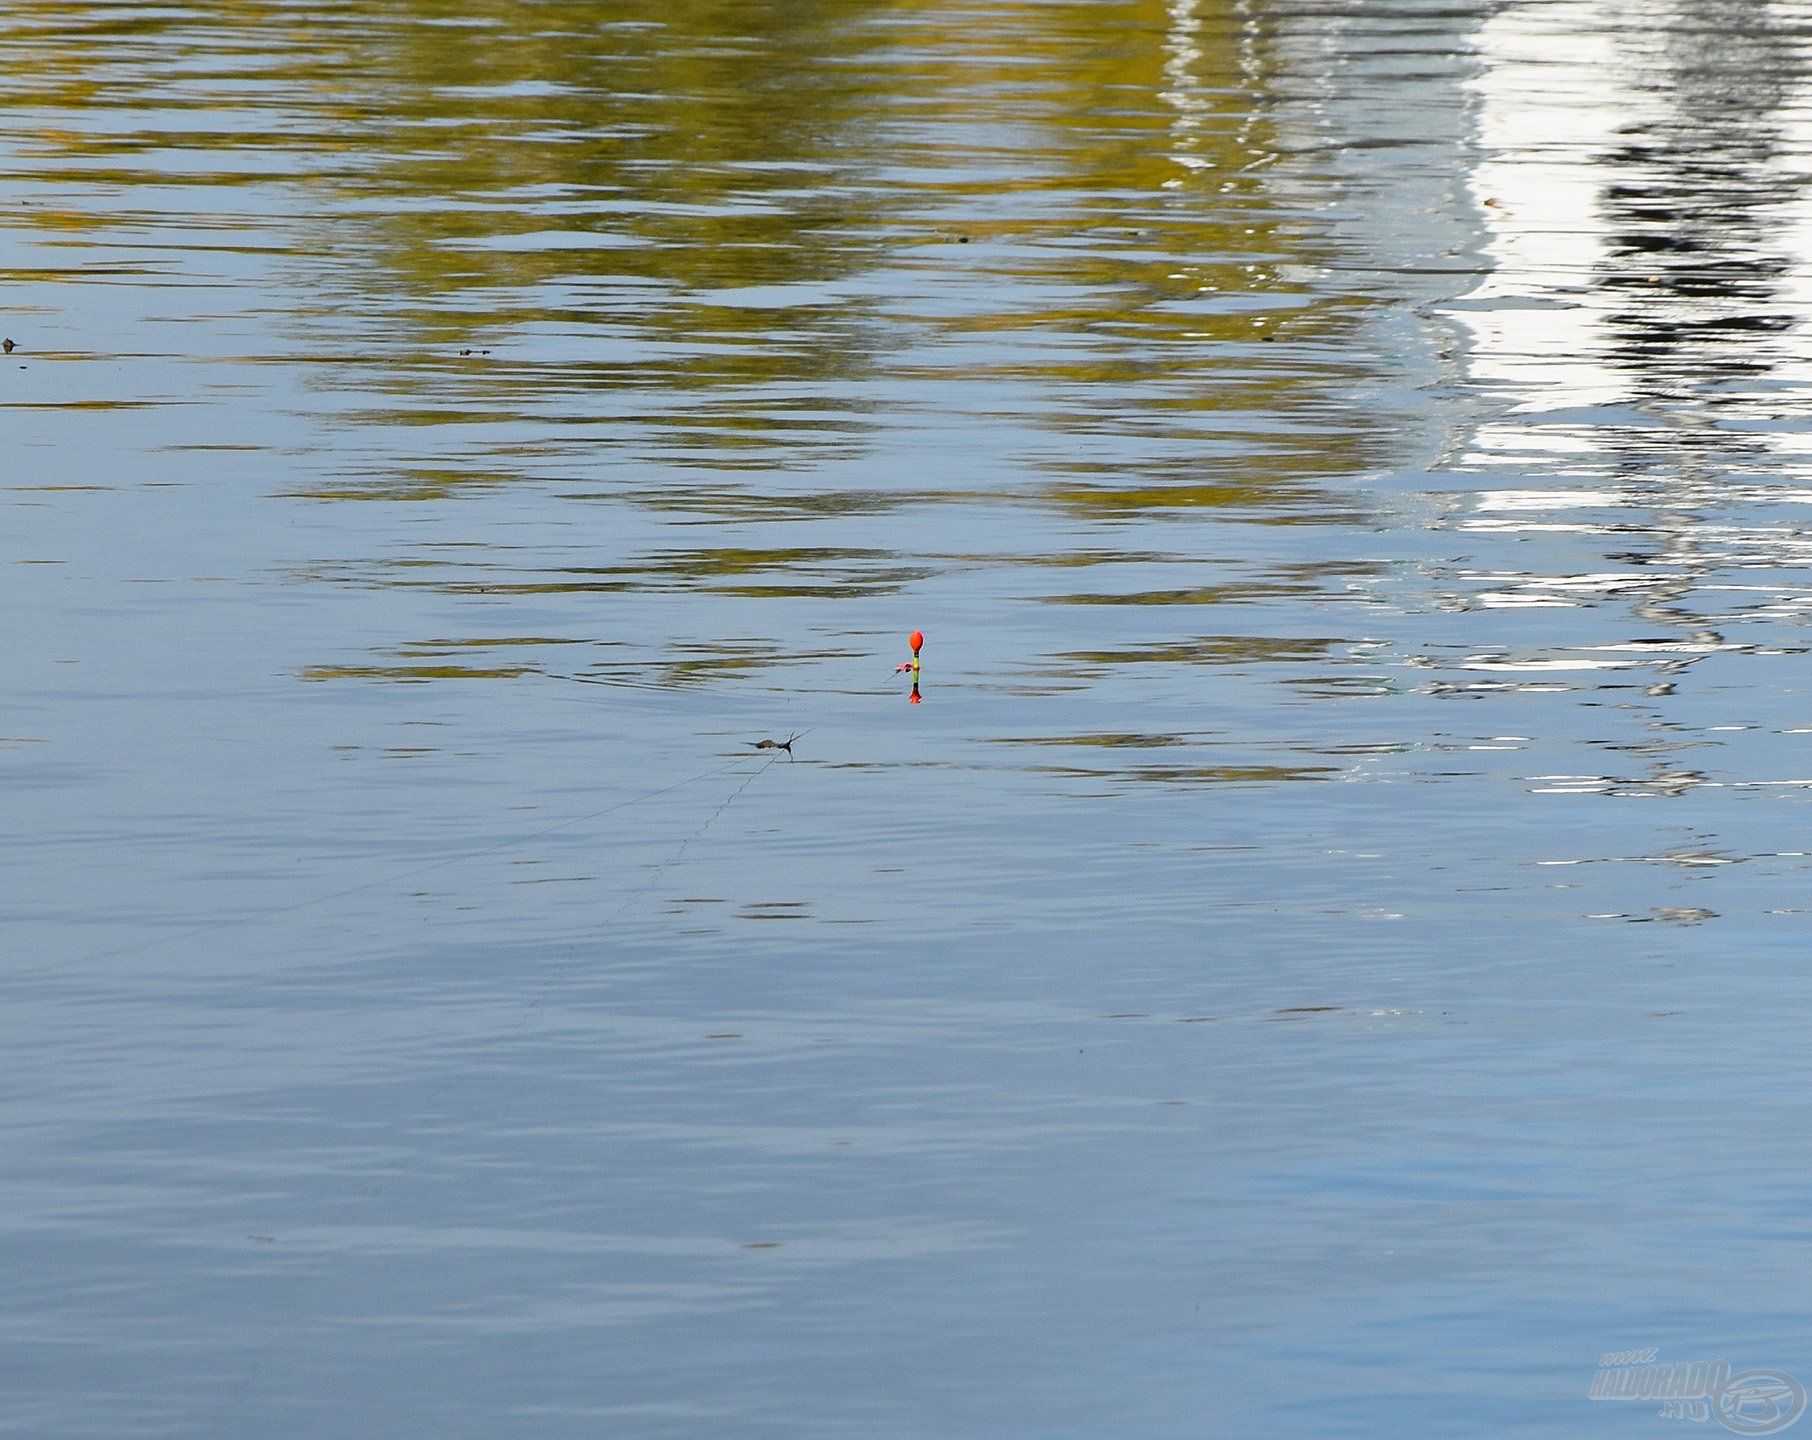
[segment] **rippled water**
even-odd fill
[[[605,5],[559,0],[139,4],[14,0],[0,15],[0,326],[17,344],[0,366],[4,1007],[0,1433],[45,1436],[1164,1437],[1653,1434],[1652,1408],[1587,1401],[1597,1355],[1624,1346],[1811,1374],[1804,1129],[1812,520],[1812,4],[1762,0],[1168,0]],[[926,631],[922,705],[894,672],[912,627]]]

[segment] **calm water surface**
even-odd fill
[[[1788,0],[947,0],[12,3],[1,12],[0,401],[0,900],[6,981],[0,1066],[0,1433],[37,1437],[1120,1437],[1654,1435],[1670,1422],[1585,1397],[1599,1353],[1629,1347],[1811,1375],[1808,1164],[1812,539],[1812,5]],[[925,630],[923,705],[891,671]],[[802,732],[791,760],[748,744]]]

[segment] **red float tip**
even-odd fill
[[[914,630],[908,637],[910,646],[915,654],[921,649],[924,643],[924,636],[922,631]]]

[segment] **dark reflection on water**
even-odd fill
[[[1791,209],[1801,189],[1781,115],[1800,82],[1794,38],[1770,6],[1711,4],[1695,6],[1660,38],[1658,63],[1640,88],[1661,113],[1631,130],[1605,161],[1614,178],[1604,187],[1602,206],[1610,233],[1604,287],[1631,295],[1608,319],[1621,338],[1614,353],[1646,379],[1654,398],[1691,394],[1707,381],[1765,373],[1792,359],[1791,351],[1772,353],[1766,336],[1792,328],[1798,316],[1780,290],[1794,266]],[[1707,44],[1723,52],[1706,64]]]
[[[0,13],[4,479],[0,907],[9,966],[0,1219],[10,1284],[0,1425],[28,1435],[667,1436],[1577,1435],[1620,1421],[1585,1396],[1602,1351],[1800,1366],[1807,1191],[1780,1139],[1797,1133],[1812,722],[1802,712],[1812,546],[1805,531],[1810,7],[1800,3],[1135,0],[640,5],[553,0],[132,6],[23,0]],[[924,629],[923,704],[896,669]]]

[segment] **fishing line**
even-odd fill
[[[725,764],[637,794],[537,830],[295,902],[220,919],[103,950],[68,961],[55,961],[12,973],[11,979],[29,978],[79,965],[86,966],[142,953],[232,927],[256,924],[375,890],[385,888],[458,864],[487,857],[546,837],[711,778],[733,772],[749,757],[739,756]],[[613,920],[682,859],[687,849],[780,757],[776,754],[748,773],[696,830],[681,842],[671,859],[656,869],[642,889],[625,898]],[[541,671],[542,677],[592,684],[623,684],[620,680]],[[918,653],[924,637],[916,630],[909,639],[913,649],[914,697],[916,703]],[[810,730],[794,734],[784,745],[771,742],[765,748],[784,749],[791,760],[791,744]],[[679,689],[643,681],[628,681],[630,685]]]
[[[669,693],[688,691],[689,687],[675,683],[626,677],[575,674],[547,671],[537,671],[542,678],[617,688],[648,689]]]
[[[666,874],[681,862],[687,849],[709,829],[724,813],[768,768],[780,761],[777,754],[765,761],[739,784],[693,832],[686,836],[666,862],[656,867],[642,886],[625,897],[622,903],[604,920],[606,925],[614,923],[637,901],[645,897]]]
[[[66,961],[59,961],[11,973],[11,979],[27,978],[76,965],[89,965],[124,957],[215,932],[225,927],[255,924],[412,879],[463,862],[479,859],[546,837],[699,782],[734,771],[750,757],[739,756],[725,764],[525,834],[514,836],[481,848],[466,851],[328,893],[244,915],[217,920]],[[775,760],[771,758],[748,776],[729,798],[733,799]],[[727,799],[710,820],[714,820],[729,803]]]

